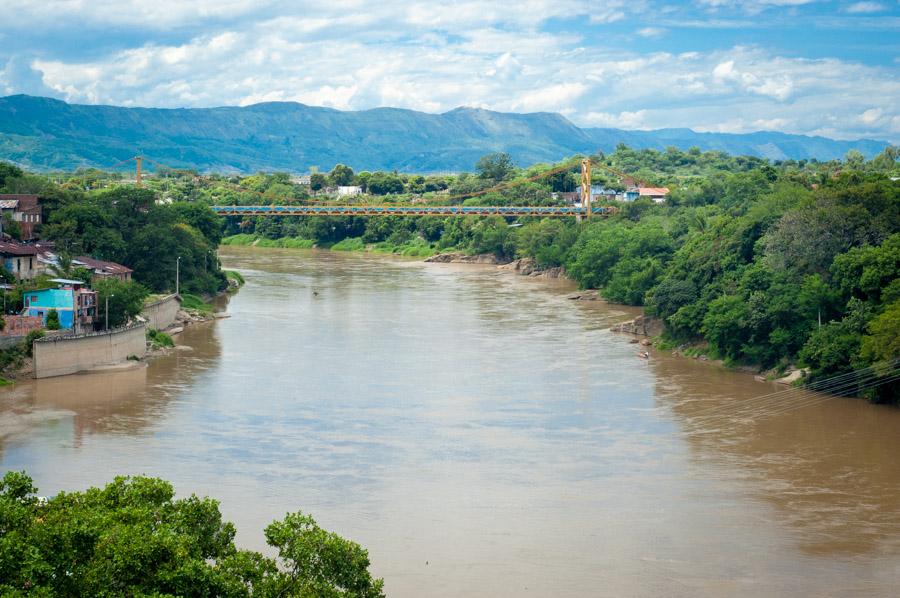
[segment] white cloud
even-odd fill
[[[653,38],[662,36],[665,32],[665,30],[661,28],[655,27],[645,27],[638,30],[637,33],[639,36],[647,38]]]
[[[856,2],[845,8],[846,12],[853,14],[867,14],[879,12],[886,10],[886,8],[883,4],[876,2],[866,1],[864,2]]]
[[[30,57],[0,71],[0,91],[48,90],[70,101],[126,105],[175,106],[245,105],[263,101],[295,101],[347,110],[391,106],[438,112],[464,105],[511,111],[560,111],[578,124],[629,128],[690,127],[706,130],[746,131],[763,128],[799,132],[828,131],[839,137],[869,136],[896,139],[900,88],[895,65],[878,67],[834,59],[808,59],[780,56],[757,46],[674,53],[628,51],[601,32],[616,26],[626,35],[635,25],[616,16],[646,9],[647,2],[560,0],[523,0],[512,10],[506,2],[390,0],[375,4],[354,0],[336,0],[331,4],[304,3],[301,15],[294,4],[281,0],[184,3],[158,0],[146,9],[156,20],[146,26],[183,26],[199,19],[234,19],[205,29],[206,33],[148,37],[153,41],[117,50],[95,50],[86,58],[70,58],[71,53]],[[86,23],[138,22],[137,16],[126,16],[138,3],[127,0],[121,2],[76,0],[43,4],[9,0],[36,18],[79,15]],[[670,27],[661,19],[636,32],[646,38],[662,34]],[[558,20],[591,17],[596,27],[548,26]],[[729,2],[714,0],[705,6],[724,10]],[[755,7],[797,4],[755,1]]]

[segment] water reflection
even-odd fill
[[[170,354],[152,358],[148,364],[139,364],[133,369],[22,381],[0,394],[0,456],[10,443],[27,442],[29,438],[49,433],[59,442],[76,449],[81,447],[86,436],[97,434],[114,434],[128,436],[145,434],[163,419],[174,392],[190,387],[195,377],[208,369],[221,352],[212,323],[198,324],[175,338],[178,343],[187,343],[188,350],[174,350]]]

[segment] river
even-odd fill
[[[486,266],[433,264],[338,252],[222,248],[222,263],[243,273],[248,283],[228,304],[229,319],[189,327],[177,341],[192,348],[156,359],[145,369],[25,382],[0,390],[0,467],[28,470],[44,494],[102,484],[117,474],[146,474],[170,479],[180,494],[214,495],[237,528],[240,546],[264,549],[263,526],[298,508],[313,515],[322,526],[365,545],[389,596],[896,596],[900,580],[900,410],[848,399],[798,401],[803,395],[747,402],[783,388],[703,363],[654,352],[650,360],[640,360],[628,338],[608,332],[607,327],[636,313],[628,308],[568,300],[569,283],[521,277]]]

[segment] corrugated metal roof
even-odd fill
[[[114,262],[99,260],[85,256],[79,256],[74,259],[83,263],[92,269],[102,271],[109,274],[125,274],[133,272],[133,270],[123,265]]]
[[[0,201],[0,209],[15,209],[18,205],[18,200],[12,199],[4,199]]]

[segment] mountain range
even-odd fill
[[[758,132],[745,134],[699,133],[689,129],[625,130],[610,128],[580,128],[558,113],[506,113],[462,107],[438,115],[397,108],[344,111],[289,102],[270,102],[241,107],[166,109],[71,104],[52,98],[15,95],[0,98],[0,158],[33,170],[71,170],[81,167],[111,168],[122,160],[140,153],[161,164],[206,172],[309,171],[312,166],[325,171],[342,162],[358,170],[396,170],[406,172],[449,172],[471,170],[480,156],[495,151],[508,152],[519,166],[556,161],[575,154],[612,151],[619,142],[634,148],[698,148],[773,159],[835,159],[854,148],[869,158],[882,151],[889,143],[873,140],[845,141],[775,132]]]

